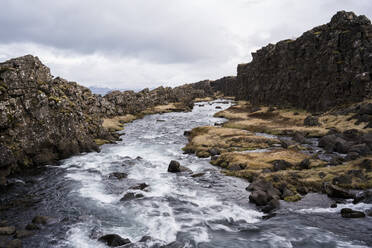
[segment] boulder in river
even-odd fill
[[[324,183],[323,188],[324,192],[330,197],[348,199],[350,199],[354,198],[354,195],[348,191],[341,188],[335,185],[328,183]]]
[[[25,229],[28,230],[38,230],[41,228],[39,226],[33,223],[30,223],[26,225]]]
[[[34,235],[34,232],[33,231],[25,230],[17,230],[15,234],[15,238],[19,238],[20,239]]]
[[[55,219],[48,216],[35,216],[32,221],[33,224],[40,224],[45,225],[52,224],[56,223],[56,220]]]
[[[111,247],[116,247],[124,245],[131,243],[131,242],[129,239],[123,238],[120,236],[116,234],[108,234],[99,238],[98,241],[102,242]]]
[[[127,178],[128,174],[120,172],[114,172],[110,174],[109,177],[111,179],[115,179],[113,178],[120,180],[126,178]]]
[[[11,234],[15,233],[16,230],[14,226],[6,226],[4,227],[0,227],[0,235],[13,235]]]
[[[133,186],[128,189],[139,190],[143,190],[149,186],[149,185],[145,183],[141,183],[137,185],[135,185]]]
[[[169,165],[168,168],[168,172],[172,173],[187,172],[185,171],[191,172],[191,170],[186,167],[182,166],[178,161],[172,160]]]
[[[141,198],[145,196],[142,194],[136,194],[132,192],[128,192],[130,193],[126,193],[120,200],[121,201],[129,201],[135,199]]]
[[[361,218],[365,217],[365,214],[363,212],[350,209],[351,208],[345,208],[341,209],[341,216],[344,218]]]
[[[262,211],[266,212],[266,213],[271,211],[280,207],[279,201],[278,200],[280,197],[280,191],[273,187],[271,183],[263,179],[257,179],[249,185],[246,189],[246,190],[251,191],[251,193],[249,197],[249,201],[256,204],[258,206],[263,206]]]

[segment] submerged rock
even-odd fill
[[[111,247],[116,247],[124,245],[131,243],[131,242],[129,239],[123,238],[120,236],[116,234],[108,234],[99,238],[98,241],[102,242]]]
[[[366,216],[363,212],[350,209],[351,208],[344,208],[342,209],[341,210],[341,216],[344,218],[362,218]]]
[[[15,233],[16,229],[14,226],[6,226],[4,227],[0,227],[0,235],[11,235]]]
[[[145,196],[142,194],[138,194],[131,192],[127,193],[119,200],[122,201],[129,201],[135,199],[141,198]]]
[[[127,178],[128,174],[119,172],[114,172],[110,174],[109,177],[111,179],[116,179],[120,180],[126,178]]]
[[[136,185],[129,188],[129,189],[138,190],[143,190],[148,187],[149,187],[149,185],[145,183],[141,183],[141,184]]]

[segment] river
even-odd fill
[[[13,187],[3,201],[27,195],[32,200],[28,207],[21,205],[2,212],[5,218],[20,226],[27,224],[37,214],[51,216],[55,221],[24,241],[24,247],[54,247],[105,248],[105,245],[97,241],[97,237],[105,234],[114,233],[129,239],[139,247],[159,247],[177,240],[180,247],[263,247],[370,247],[372,243],[372,224],[370,217],[362,219],[342,219],[339,213],[341,208],[351,206],[355,209],[369,209],[372,205],[360,204],[354,205],[346,202],[333,209],[329,207],[332,202],[328,197],[317,194],[309,194],[297,203],[282,203],[282,207],[273,218],[265,219],[248,198],[249,192],[245,190],[249,183],[241,179],[225,176],[220,172],[220,168],[210,165],[207,159],[198,158],[194,155],[184,154],[181,148],[188,142],[183,132],[202,125],[213,125],[222,119],[213,117],[214,112],[232,106],[230,102],[215,101],[211,103],[200,103],[195,106],[192,112],[149,115],[126,125],[121,141],[116,144],[103,145],[100,153],[87,153],[61,161],[60,166],[49,166],[36,175],[31,175]],[[198,177],[191,177],[190,173],[173,174],[166,171],[171,160],[176,160],[196,173],[206,173]],[[125,201],[120,200],[128,192],[139,194],[143,197]],[[112,176],[113,172],[127,173],[128,177],[120,180]],[[143,190],[129,189],[141,183],[149,185]],[[138,242],[145,235],[153,237],[148,243]]]

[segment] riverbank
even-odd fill
[[[249,102],[239,101],[236,105],[215,114],[215,116],[229,119],[225,123],[212,127],[199,127],[192,130],[188,133],[189,143],[183,148],[186,153],[194,153],[199,157],[210,157],[212,164],[222,167],[226,175],[240,177],[248,180],[252,185],[248,190],[252,191],[250,200],[260,206],[264,206],[264,210],[269,211],[275,208],[265,208],[269,203],[278,206],[278,202],[270,203],[271,199],[281,199],[287,201],[298,201],[309,192],[326,193],[331,197],[340,198],[358,198],[352,190],[364,190],[372,188],[372,130],[368,121],[361,121],[359,117],[363,113],[368,115],[372,108],[371,102],[367,101],[349,106],[348,108],[336,109],[314,116],[304,110],[284,109],[275,107],[253,106]],[[370,201],[371,193],[367,201]]]

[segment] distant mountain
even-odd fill
[[[122,91],[128,90],[128,89],[112,88],[103,87],[91,86],[92,87],[88,87],[92,92],[92,93],[101,95],[102,96],[103,96],[109,93],[109,92],[117,90]]]

